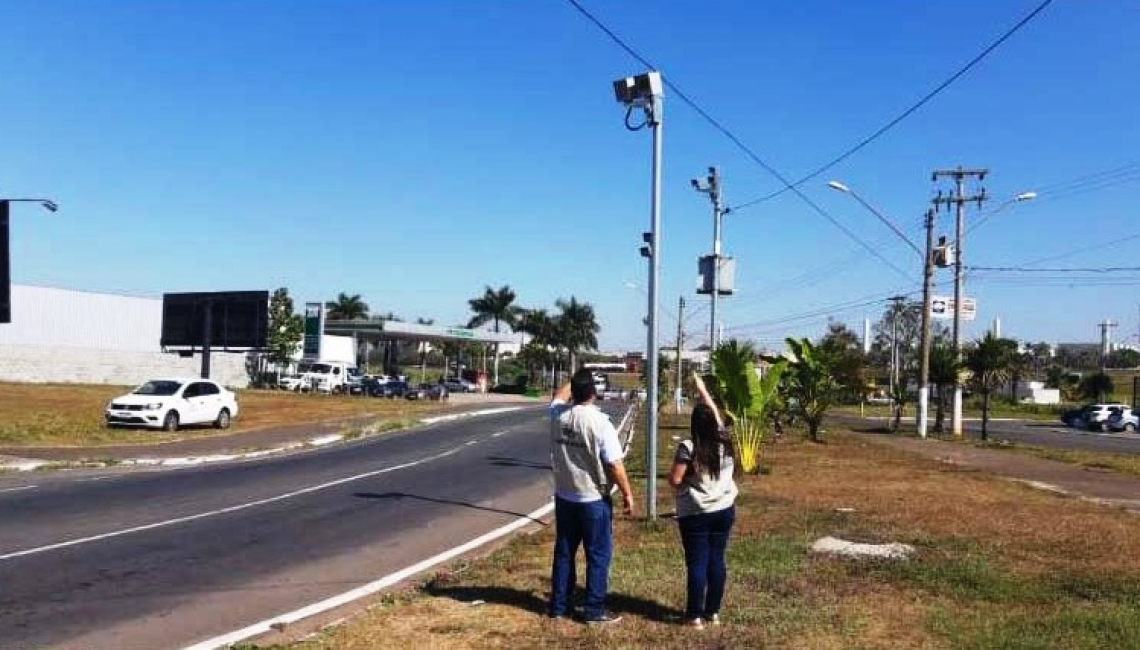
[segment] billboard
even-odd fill
[[[267,346],[269,291],[227,291],[220,292],[166,293],[163,299],[162,327],[160,342],[162,347],[202,348],[207,346],[218,349],[263,349]]]

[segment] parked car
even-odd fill
[[[1118,403],[1106,403],[1104,404],[1091,404],[1078,409],[1067,411],[1062,415],[1061,419],[1066,425],[1076,428],[1094,430],[1106,430],[1109,417],[1115,412],[1130,408],[1129,405]]]
[[[212,380],[193,378],[176,378],[172,379],[157,379],[146,382],[129,394],[114,398],[105,408],[105,419],[108,426],[123,425],[162,429],[168,431],[177,431],[182,425],[211,424],[220,429],[228,428],[239,411],[236,395]]]
[[[448,392],[460,393],[477,392],[477,386],[472,382],[459,378],[452,377],[444,380],[443,384],[446,388]]]
[[[424,400],[440,401],[448,399],[448,392],[445,384],[432,384],[424,383],[414,387],[408,388],[404,395],[405,399],[412,400]]]
[[[1127,407],[1113,412],[1106,421],[1106,425],[1108,430],[1119,432],[1120,431],[1133,432],[1140,428],[1140,414],[1136,409]]]
[[[376,384],[370,388],[367,394],[373,397],[382,397],[390,399],[404,397],[409,389],[407,382],[396,380],[390,380],[385,382]]]

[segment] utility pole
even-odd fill
[[[961,337],[963,290],[962,259],[964,231],[964,205],[968,202],[976,202],[979,208],[988,197],[983,187],[977,194],[965,196],[965,178],[976,178],[981,182],[989,171],[986,169],[966,169],[959,167],[952,170],[935,170],[932,175],[932,181],[936,182],[943,177],[953,178],[955,182],[955,191],[953,195],[944,196],[940,190],[936,198],[932,201],[936,208],[945,205],[949,207],[952,203],[956,208],[954,265],[954,298],[953,347],[957,365],[962,363]],[[952,433],[959,438],[963,435],[962,416],[962,386],[960,373],[955,374],[952,415]]]
[[[924,222],[926,235],[925,244],[925,250],[923,290],[923,300],[921,320],[921,331],[918,409],[916,428],[920,438],[926,438],[928,429],[929,397],[929,370],[932,332],[931,311],[931,288],[933,273],[933,235],[934,209],[929,209],[926,214]]]
[[[715,350],[718,344],[718,299],[720,291],[721,241],[721,227],[722,217],[725,212],[721,200],[721,187],[719,171],[717,167],[713,166],[708,168],[707,184],[702,186],[699,180],[692,178],[691,183],[694,189],[703,193],[708,194],[713,207],[713,218],[714,222],[713,235],[711,308],[709,335],[710,353]]]
[[[892,414],[898,413],[899,404],[896,398],[899,391],[898,385],[900,380],[899,348],[897,339],[898,333],[898,320],[905,296],[898,295],[888,298],[892,302],[891,323],[892,329],[891,338],[890,397]]]
[[[683,339],[684,335],[683,328],[683,317],[685,304],[684,297],[679,297],[677,334],[676,343],[675,370],[675,391],[674,396],[675,410],[675,414],[680,414],[683,390],[682,392],[682,359]]]
[[[1106,374],[1108,357],[1111,351],[1111,329],[1118,325],[1107,318],[1104,322],[1098,324],[1101,334],[1100,374]],[[1100,398],[1103,400],[1103,396]]]

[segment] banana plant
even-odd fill
[[[737,449],[742,472],[755,473],[759,468],[760,447],[768,424],[768,409],[777,399],[780,379],[786,367],[786,360],[777,360],[769,364],[762,378],[757,371],[755,361],[757,353],[752,344],[731,339],[716,348],[712,356],[716,392],[723,404]]]

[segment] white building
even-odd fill
[[[43,383],[95,383],[135,385],[154,377],[167,376],[199,376],[202,359],[198,353],[182,355],[163,352],[160,346],[163,299],[86,292],[22,285],[12,285],[12,323],[0,324],[0,381]],[[245,387],[249,382],[245,354],[215,351],[211,356],[211,378],[231,387]]]

